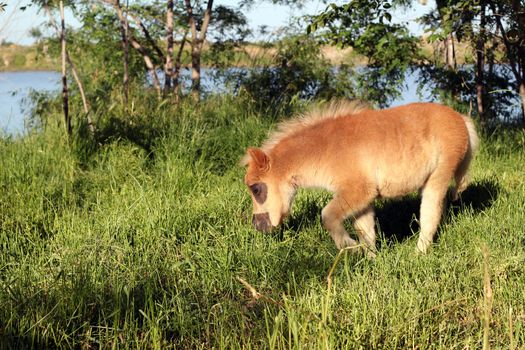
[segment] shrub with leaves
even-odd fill
[[[252,71],[242,71],[237,73],[238,84],[237,88],[249,95],[262,106],[272,105],[277,106],[293,105],[296,101],[317,98],[326,99],[338,96],[355,97],[351,82],[353,74],[352,68],[348,66],[342,66],[334,68],[330,62],[322,57],[319,43],[311,37],[304,35],[298,35],[285,38],[276,44],[276,53],[272,63],[260,68],[255,67]]]

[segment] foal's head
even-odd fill
[[[282,174],[272,160],[263,150],[259,149],[249,148],[243,162],[247,167],[247,171],[245,177],[245,183],[249,190],[252,199],[253,207],[253,212],[252,223],[258,231],[268,232],[280,224],[289,211],[295,190],[293,186]]]

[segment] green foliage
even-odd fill
[[[318,98],[327,99],[339,96],[345,96],[351,98],[355,97],[352,87],[351,72],[350,67],[342,66],[336,69],[326,60],[322,58],[319,44],[310,37],[303,35],[297,35],[284,38],[276,44],[276,54],[271,64],[260,68],[256,67],[250,71],[243,71],[233,74],[233,79],[238,81],[240,92],[245,93],[262,107],[275,107],[280,108],[309,99]]]
[[[24,67],[26,63],[26,59],[25,55],[21,54],[18,54],[14,56],[12,62],[13,65],[19,67]]]
[[[115,12],[96,3],[85,8],[79,5],[75,13],[82,25],[78,30],[71,29],[67,30],[68,53],[74,63],[85,91],[87,99],[94,110],[101,108],[108,108],[109,96],[115,102],[121,98],[123,70],[123,53],[120,40],[119,21]],[[138,86],[147,86],[147,76],[142,57],[136,52],[130,49],[129,62],[129,76],[131,84]],[[47,41],[51,56],[60,57],[61,44],[58,38],[52,38]],[[72,99],[80,99],[77,83],[70,83],[69,87],[72,95]],[[71,82],[75,81],[71,75],[67,78]],[[78,106],[73,100],[73,106]]]
[[[524,138],[521,132],[505,131],[483,137],[481,152],[473,164],[472,182],[461,202],[448,206],[438,239],[430,256],[417,256],[414,251],[419,200],[414,196],[395,202],[378,202],[379,253],[375,261],[349,254],[336,266],[330,290],[325,279],[337,253],[332,241],[320,223],[320,210],[330,197],[325,192],[299,191],[292,215],[281,230],[267,235],[255,232],[249,223],[250,199],[242,181],[243,169],[236,164],[248,145],[259,145],[275,119],[264,115],[249,101],[229,96],[209,99],[197,107],[189,99],[176,106],[134,93],[135,108],[131,111],[115,106],[97,112],[106,136],[92,149],[83,148],[77,139],[72,148],[54,121],[49,123],[45,132],[34,132],[24,138],[0,139],[0,306],[1,342],[5,347],[70,348],[336,348],[426,348],[481,347],[483,308],[483,260],[480,247],[487,243],[494,304],[492,308],[489,339],[492,347],[525,346],[525,326],[523,318],[525,211],[525,184],[522,174]],[[239,276],[265,297],[255,298],[239,281]],[[58,110],[48,120],[62,120]]]
[[[525,9],[524,5],[518,1],[483,1],[462,0],[458,1],[438,1],[436,10],[427,14],[421,18],[421,22],[425,25],[430,33],[429,38],[431,42],[444,40],[449,34],[453,33],[458,41],[466,42],[473,52],[472,56],[476,56],[478,51],[483,52],[484,62],[482,70],[484,77],[482,82],[484,103],[483,110],[487,112],[483,117],[491,123],[497,123],[502,120],[521,119],[522,124],[525,120],[525,111],[520,115],[509,116],[509,106],[523,106],[525,100],[519,101],[519,82],[525,80],[524,71],[516,67],[523,67],[525,52],[525,42],[523,34],[525,30],[525,23],[522,14]],[[477,104],[474,76],[481,73],[466,66],[456,71],[445,72],[445,76],[456,76],[447,83],[442,78],[444,74],[435,74],[435,85],[441,85],[441,94],[445,93],[462,101],[473,101]],[[438,60],[436,70],[443,70]],[[471,70],[469,77],[465,77],[463,73]],[[469,54],[465,54],[465,61],[469,62]],[[470,62],[475,61],[475,57],[471,57]]]
[[[392,5],[390,1],[368,1],[354,0],[340,6],[333,4],[329,5],[325,11],[318,15],[311,18],[311,22],[307,29],[308,33],[320,30],[322,40],[342,47],[349,46],[368,59],[367,65],[370,69],[364,70],[358,80],[360,89],[365,92],[364,97],[385,107],[393,98],[399,95],[400,86],[409,67],[421,59],[418,44],[418,39],[410,35],[405,26],[391,23],[392,17],[391,13]]]
[[[213,11],[213,19],[211,25],[209,36],[209,49],[204,51],[202,59],[205,64],[217,68],[226,69],[244,64],[250,61],[248,56],[242,50],[242,46],[246,44],[245,39],[251,34],[246,17],[240,10],[220,5],[215,7]]]
[[[418,74],[420,78],[419,84],[426,87],[430,91],[432,95],[438,97],[439,101],[451,106],[465,114],[472,113],[471,107],[476,106],[476,95],[475,66],[471,65],[464,65],[455,70],[452,70],[439,65],[425,65],[419,67]],[[504,66],[498,65],[485,72],[485,82],[484,86],[488,94],[487,101],[485,105],[485,117],[489,127],[499,124],[520,124],[519,115],[516,114],[516,107],[519,103],[513,90],[511,73]]]
[[[243,42],[251,34],[251,30],[249,28],[246,16],[239,10],[227,6],[219,5],[214,8],[213,13],[213,20],[211,24],[210,39],[214,42],[222,42],[226,41],[239,42]]]

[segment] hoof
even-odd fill
[[[430,244],[420,244],[419,240],[415,250],[418,255],[425,255],[428,253],[430,246]]]
[[[371,259],[375,259],[377,256],[377,252],[368,247],[364,247],[364,253],[367,258],[373,260]]]
[[[337,242],[336,243],[336,247],[340,250],[346,248],[352,248],[358,246],[358,245],[357,241],[354,240],[348,236],[346,236]]]

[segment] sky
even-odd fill
[[[29,29],[40,26],[46,21],[45,14],[41,11],[39,13],[35,7],[31,7],[22,12],[19,8],[28,4],[30,0],[2,0],[2,2],[7,3],[6,11],[0,14],[0,41],[4,40],[23,45],[31,44],[33,40],[29,34]],[[277,30],[288,23],[292,17],[308,14],[315,14],[320,12],[327,7],[321,0],[315,0],[309,1],[303,9],[299,10],[284,6],[273,5],[270,1],[264,1],[260,0],[245,13],[253,31],[257,33],[257,28],[263,25],[267,26],[270,33]],[[430,0],[426,6],[417,3],[409,10],[405,12],[398,11],[393,14],[393,20],[398,21],[409,22],[409,27],[412,32],[419,35],[422,34],[422,30],[414,20],[434,7],[434,2]],[[239,1],[231,0],[215,0],[214,6],[221,5],[236,6]],[[72,17],[71,13],[66,13],[66,23],[72,24],[77,23]],[[265,39],[258,37],[254,39]]]

